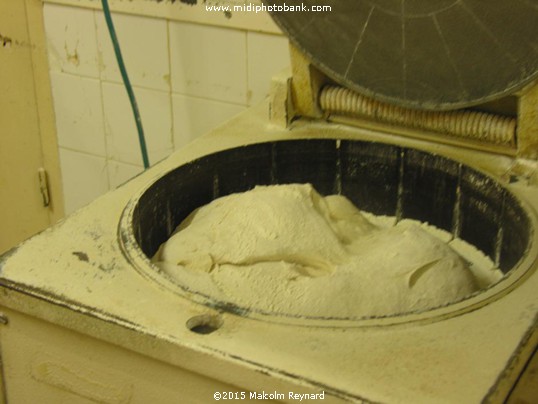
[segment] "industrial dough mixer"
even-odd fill
[[[5,398],[10,403],[46,403],[211,402],[215,399],[297,401],[301,397],[330,402],[449,403],[505,402],[528,399],[536,364],[538,296],[538,245],[536,237],[538,202],[538,41],[538,3],[529,0],[480,2],[476,0],[397,1],[378,0],[331,2],[332,12],[323,14],[278,12],[281,1],[266,1],[276,21],[291,40],[292,73],[275,76],[270,101],[251,109],[190,144],[156,166],[4,255],[0,261],[2,323],[0,330]],[[290,316],[264,308],[246,308],[168,277],[149,261],[159,246],[192,210],[222,195],[248,190],[256,185],[310,182],[323,194],[343,193],[362,209],[375,214],[414,219],[434,225],[471,244],[490,257],[505,274],[501,281],[463,300],[430,310],[383,317],[342,317]],[[318,2],[304,1],[307,8]]]

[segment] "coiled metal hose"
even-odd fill
[[[324,112],[339,114],[354,117],[362,117],[371,118],[380,122],[414,128],[497,144],[508,145],[515,145],[516,119],[494,114],[467,110],[447,111],[438,112],[409,109],[373,100],[346,88],[335,86],[325,86],[322,90],[320,96],[320,107]]]

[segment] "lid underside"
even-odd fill
[[[278,0],[263,0],[267,5],[300,7],[304,5],[308,11],[270,11],[274,20],[288,36],[291,42],[307,55],[315,66],[341,85],[378,100],[413,108],[440,110],[460,108],[486,102],[512,93],[538,77],[538,0],[532,0],[402,0],[304,0],[300,3]],[[331,11],[312,12],[314,6],[331,6]]]

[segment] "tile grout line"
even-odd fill
[[[167,43],[166,50],[167,48],[168,68],[168,93],[170,120],[171,123],[170,128],[170,135],[172,146],[172,151],[176,151],[175,132],[175,120],[173,111],[172,82],[172,71],[170,42],[170,21],[167,19],[165,19],[166,27],[166,37]]]
[[[102,68],[103,61],[102,60],[102,55],[98,37],[97,14],[95,10],[92,10],[93,19],[95,34],[95,44],[97,53],[96,55],[98,64],[99,74],[99,85],[101,105],[102,121],[102,132],[104,137],[105,147],[105,164],[107,172],[107,187],[110,192],[111,187],[110,185],[111,183],[109,165],[109,143],[107,133],[107,128],[104,97],[103,91]]]
[[[249,63],[249,32],[251,31],[246,30],[245,33],[245,87],[246,91],[245,98],[245,105],[243,105],[247,108],[250,107],[252,94],[250,92],[250,86]]]
[[[59,146],[59,149],[63,149],[62,150],[81,154],[87,157],[92,157],[97,159],[101,159],[108,163],[109,162],[118,163],[138,168],[143,168],[142,166],[135,163],[129,162],[123,160],[111,158],[107,158],[107,157],[89,152],[78,150],[80,149],[70,148],[72,147]]]

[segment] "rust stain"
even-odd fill
[[[71,253],[80,259],[78,260],[85,262],[89,262],[89,258],[87,254],[85,252],[79,251],[75,251]]]
[[[0,45],[1,43],[2,47],[7,48],[11,47],[13,40],[10,38],[1,34],[0,35]]]
[[[77,48],[78,44],[78,41],[75,47],[74,51],[72,52],[69,51],[67,43],[65,44],[64,48],[66,55],[66,57],[67,61],[75,66],[79,66],[80,62],[80,61]]]
[[[35,46],[28,42],[22,41],[17,40],[10,37],[2,34],[0,32],[0,48],[4,48],[8,49],[13,47],[14,46],[26,47],[35,48]]]

